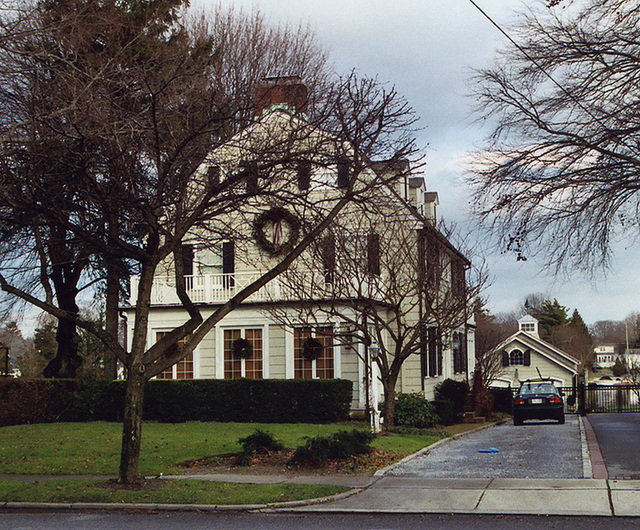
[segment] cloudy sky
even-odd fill
[[[282,0],[222,0],[221,4],[251,9],[257,7],[273,21],[309,24],[328,48],[339,73],[347,73],[352,69],[394,84],[416,110],[421,119],[420,143],[425,147],[427,165],[423,173],[429,190],[439,192],[441,216],[462,226],[468,226],[468,192],[464,186],[465,158],[488,132],[475,125],[469,110],[470,101],[466,96],[470,69],[490,65],[496,49],[504,43],[504,38],[468,0]],[[493,312],[513,310],[529,293],[543,293],[556,298],[567,307],[578,309],[587,323],[607,319],[622,319],[632,311],[640,310],[640,302],[636,302],[637,287],[640,283],[640,269],[633,262],[640,262],[640,253],[621,244],[616,253],[616,260],[606,276],[598,278],[597,285],[578,276],[558,279],[547,273],[533,260],[518,263],[513,256],[491,256],[487,258],[493,282],[487,293]],[[518,11],[524,9],[521,0],[475,0],[500,25],[507,29]],[[192,0],[192,6],[217,4],[219,0]]]

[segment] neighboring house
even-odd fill
[[[627,348],[625,352],[624,358],[622,359],[626,364],[630,368],[636,368],[640,367],[640,349],[634,348]]]
[[[616,349],[615,345],[599,345],[594,348],[595,355],[596,359],[596,365],[601,368],[612,368],[614,365],[618,356],[616,353]]]
[[[579,360],[540,338],[539,334],[538,321],[529,314],[518,320],[519,330],[493,349],[499,353],[502,360],[503,371],[492,385],[496,387],[518,387],[521,381],[532,378],[542,377],[549,378],[558,386],[570,386],[578,372]]]
[[[304,322],[286,324],[270,315],[270,308],[276,306],[294,317],[300,306],[313,307],[327,299],[340,263],[334,245],[318,245],[305,254],[307,260],[315,259],[315,270],[305,270],[308,290],[293,291],[279,278],[274,279],[226,316],[199,344],[194,353],[159,375],[159,379],[239,378],[348,379],[354,382],[352,409],[363,409],[367,400],[364,345],[348,343],[349,327],[337,318],[325,318],[319,311],[315,324]],[[192,300],[201,306],[205,317],[266,270],[269,258],[255,245],[256,223],[265,206],[257,204],[253,220],[240,216],[227,222],[241,241],[228,238],[216,240],[204,232],[189,235],[183,254],[187,291]],[[228,144],[210,154],[199,173],[209,178],[224,179],[226,175],[240,171],[247,175],[246,186],[256,185],[263,160],[249,160],[245,152],[260,153],[261,149],[252,143],[271,140],[303,117],[291,108],[300,105],[306,107],[300,82],[288,80],[270,94],[262,90],[257,99],[259,103],[258,134],[240,133]],[[465,324],[441,337],[436,332],[435,323],[429,323],[419,355],[414,355],[406,361],[397,385],[398,392],[423,392],[432,399],[435,384],[449,378],[468,380],[475,356],[473,327]],[[442,268],[424,266],[435,274],[449,276],[437,284],[464,290],[465,270],[470,264],[435,227],[437,194],[426,191],[424,179],[408,174],[402,176],[396,188],[387,190],[386,204],[392,203],[406,220],[408,230],[420,237],[426,236]],[[325,139],[314,147],[315,136],[324,138],[319,131],[308,131],[299,139],[307,160],[299,160],[288,169],[290,177],[283,185],[296,187],[296,193],[326,193],[329,200],[343,185],[349,170],[348,162],[328,165],[325,150],[333,149]],[[170,330],[186,321],[186,311],[180,307],[174,286],[172,264],[168,263],[163,273],[156,276],[152,294],[152,305],[148,326],[148,344],[152,344]],[[370,288],[380,289],[386,280],[380,271],[379,254],[382,242],[378,233],[355,230],[350,241],[353,251],[362,257],[362,268],[354,277],[362,287],[363,277]],[[273,232],[259,234],[275,238],[261,244],[278,245],[278,238],[284,242],[293,227],[286,217],[273,220]],[[355,226],[360,218],[354,208],[349,208],[342,214],[342,225],[348,224],[351,215]],[[133,307],[123,307],[130,337],[134,321]],[[382,392],[380,382],[374,376],[373,393],[377,402]],[[364,172],[392,171],[388,166],[377,164]],[[131,279],[131,302],[136,301],[137,280]],[[281,206],[301,217],[295,204],[287,202]],[[287,145],[288,155],[293,160],[300,156],[292,145]],[[278,211],[271,202],[269,212],[275,215]],[[423,253],[422,260],[430,259],[433,254]],[[277,173],[270,165],[271,176]],[[415,252],[422,246],[416,243]]]

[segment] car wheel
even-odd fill
[[[523,419],[519,416],[518,415],[514,415],[513,420],[515,426],[518,426],[523,425]]]
[[[565,424],[565,417],[564,413],[559,416],[558,421],[559,424]]]

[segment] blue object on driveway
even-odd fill
[[[491,454],[500,452],[500,450],[496,448],[490,448],[488,449],[484,449],[477,451],[480,453],[491,453]]]

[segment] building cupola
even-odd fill
[[[519,327],[519,331],[522,331],[539,338],[538,320],[530,315],[526,315],[518,320]]]

